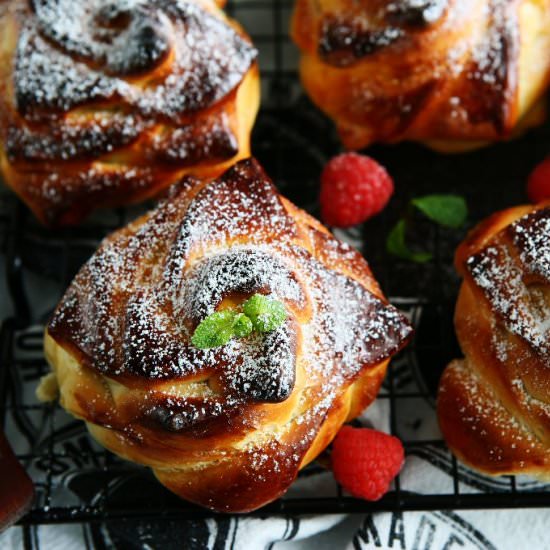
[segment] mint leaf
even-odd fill
[[[203,349],[213,348],[225,345],[232,338],[234,331],[235,314],[233,311],[223,310],[212,314],[207,317],[197,326],[191,339],[192,343],[198,348]]]
[[[249,317],[242,313],[239,313],[235,315],[233,323],[233,332],[236,337],[241,338],[245,337],[251,334],[253,330],[253,323]]]
[[[438,195],[434,194],[421,197],[412,200],[411,203],[433,221],[443,226],[453,228],[457,228],[463,225],[467,219],[468,213],[467,205],[463,197],[455,195]]]
[[[387,238],[386,245],[388,252],[400,258],[420,263],[424,263],[428,261],[432,258],[432,254],[425,252],[414,252],[409,249],[406,243],[405,238],[406,225],[404,220],[400,220],[391,231]]]
[[[242,338],[251,334],[254,329],[259,332],[269,332],[274,330],[283,323],[287,316],[284,304],[276,300],[257,293],[247,300],[243,305],[244,314],[229,310],[224,310],[213,313],[204,319],[196,328],[192,336],[191,341],[197,348],[206,349],[222,346],[228,343],[232,337]]]
[[[269,332],[274,330],[283,323],[287,316],[286,310],[284,304],[279,301],[260,294],[255,294],[243,304],[243,310],[246,316],[250,318],[254,327],[257,331],[262,333]]]

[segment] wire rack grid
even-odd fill
[[[453,334],[452,313],[459,282],[452,268],[452,253],[464,232],[439,229],[414,218],[416,241],[434,253],[434,261],[421,266],[392,259],[383,246],[390,227],[405,212],[411,196],[446,189],[466,195],[474,222],[497,209],[523,200],[521,183],[529,169],[550,150],[550,131],[546,127],[516,142],[457,157],[442,157],[418,146],[406,145],[390,148],[372,148],[371,154],[386,164],[399,185],[390,210],[358,229],[337,234],[361,248],[386,292],[397,305],[409,313],[417,329],[414,343],[392,363],[377,405],[387,413],[389,430],[403,440],[409,460],[425,460],[447,480],[432,490],[420,490],[400,476],[391,491],[376,503],[347,497],[329,474],[317,463],[305,469],[287,495],[252,515],[354,513],[380,511],[505,508],[549,506],[550,485],[509,477],[494,479],[479,475],[458,464],[439,437],[423,437],[424,430],[411,425],[410,418],[436,418],[433,406],[437,381],[446,362],[460,354]],[[0,195],[0,243],[13,314],[4,320],[0,334],[0,418],[11,441],[18,440],[15,451],[35,482],[36,498],[32,509],[20,522],[25,526],[50,523],[101,522],[135,519],[163,520],[212,517],[213,513],[177,499],[155,481],[148,470],[122,461],[103,449],[88,436],[81,422],[71,419],[56,405],[38,404],[33,390],[47,368],[42,351],[43,325],[72,277],[105,235],[142,212],[144,206],[99,213],[77,228],[52,232],[42,229],[14,196],[3,190]],[[319,173],[325,161],[340,149],[332,125],[301,93],[297,73],[297,54],[287,34],[292,4],[291,0],[243,0],[229,2],[226,10],[244,24],[259,49],[263,83],[263,104],[253,136],[253,151],[284,193],[300,206],[316,214]],[[303,481],[318,475],[324,480],[316,491],[307,490]]]

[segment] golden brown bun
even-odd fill
[[[361,254],[337,240],[318,222],[280,196],[256,161],[249,159],[237,164],[218,179],[204,184],[189,178],[173,188],[169,199],[145,216],[108,237],[71,284],[47,328],[45,350],[58,382],[61,405],[86,422],[94,438],[124,458],[152,467],[161,482],[183,498],[219,511],[246,511],[260,507],[283,494],[301,469],[327,446],[344,422],[354,417],[376,397],[389,360],[408,340],[412,330],[403,315],[387,303]],[[276,331],[235,341],[215,350],[199,350],[189,340],[199,321],[218,308],[238,305],[255,292],[271,294],[284,303],[289,317]],[[41,395],[53,393],[51,376],[41,388]]]
[[[150,198],[186,174],[214,178],[239,159],[249,156],[249,136],[259,105],[259,80],[255,50],[239,25],[226,17],[213,0],[195,0],[177,3],[170,0],[146,0],[128,9],[128,2],[101,3],[84,0],[11,0],[0,4],[0,171],[6,183],[16,191],[43,223],[54,225],[77,223],[94,208],[126,204]]]
[[[474,148],[485,143],[509,138],[522,128],[542,122],[546,110],[540,100],[548,86],[550,75],[550,0],[434,0],[422,2],[407,0],[297,0],[292,26],[293,38],[302,51],[301,74],[303,85],[315,103],[335,121],[344,145],[353,149],[363,148],[374,142],[422,141],[437,149],[450,152]]]
[[[550,479],[550,205],[514,207],[494,215],[477,227],[457,250],[456,265],[464,279],[457,303],[455,318],[456,333],[466,359],[454,361],[447,367],[440,382],[437,411],[442,432],[451,450],[468,465],[485,473],[497,475],[522,473]]]

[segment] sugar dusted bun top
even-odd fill
[[[152,466],[163,483],[183,497],[218,510],[247,511],[271,501],[287,489],[300,468],[323,450],[346,419],[354,417],[375,398],[390,357],[403,347],[413,331],[404,316],[386,301],[361,254],[335,239],[323,226],[280,196],[259,165],[253,159],[242,161],[216,180],[204,184],[189,178],[171,190],[171,197],[146,216],[109,237],[75,278],[49,323],[45,349],[60,383],[61,402],[69,411],[87,421],[93,434],[106,446],[125,457]],[[201,321],[224,308],[237,308],[257,293],[283,303],[287,317],[275,330],[232,339],[218,347],[199,349],[191,337]]]
[[[108,238],[75,279],[49,325],[49,333],[61,343],[68,343],[88,367],[115,379],[149,381],[215,379],[225,396],[245,401],[278,402],[288,398],[294,386],[298,361],[308,371],[308,376],[339,383],[354,377],[364,365],[375,365],[399,348],[409,327],[400,313],[385,301],[360,254],[314,226],[298,224],[257,163],[249,159],[238,164],[219,179],[205,185],[189,180],[171,192],[172,196],[133,232],[131,226]],[[289,314],[284,324],[270,334],[233,341],[215,350],[200,350],[189,341],[196,325],[226,302],[238,304],[255,293],[272,296],[285,304]],[[355,270],[370,277],[366,286],[358,281]],[[307,355],[308,360],[297,361],[299,355]]]
[[[231,163],[249,154],[249,136],[259,99],[256,52],[245,33],[210,0],[11,0],[0,9],[0,24],[3,30],[0,40],[0,165],[5,181],[16,190],[41,220],[49,224],[77,223],[92,208],[125,204],[152,196],[187,173],[208,177],[218,175]]]
[[[130,107],[146,118],[164,117],[178,121],[187,115],[210,106],[234,89],[244,76],[255,56],[255,51],[244,38],[222,19],[205,9],[207,2],[188,2],[168,0],[30,0],[32,15],[22,23],[15,64],[15,92],[18,111],[25,116],[36,118],[69,111],[81,105],[117,99],[117,105]]]
[[[447,366],[440,381],[438,400],[438,413],[441,429],[450,448],[465,462],[474,468],[493,475],[528,474],[548,479],[550,475],[550,275],[550,208],[548,204],[511,208],[495,214],[480,224],[459,247],[456,257],[457,268],[464,277],[457,304],[455,318],[456,332],[464,357]]]
[[[458,151],[511,137],[522,130],[545,120],[541,102],[550,81],[550,5],[546,0],[296,0],[291,34],[302,52],[300,71],[303,84],[313,101],[335,121],[344,145],[352,149],[361,149],[375,142],[422,141],[441,151]]]

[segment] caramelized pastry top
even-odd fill
[[[525,474],[549,478],[550,468],[550,204],[518,206],[495,214],[480,224],[457,250],[456,264],[464,279],[458,298],[455,316],[456,333],[465,358],[449,364],[441,377],[438,396],[438,415],[442,432],[449,446],[461,459],[474,468],[493,475]]]
[[[329,10],[321,17],[318,44],[319,55],[325,62],[338,66],[348,66],[377,51],[406,39],[407,32],[423,30],[439,21],[448,5],[448,0],[376,0],[372,1],[355,2],[340,13],[335,14]]]
[[[550,207],[542,208],[522,217],[501,231],[481,250],[466,261],[466,268],[470,276],[486,298],[492,310],[509,331],[524,340],[539,357],[550,367],[550,325],[548,321],[549,316],[550,300],[548,290],[550,286]]]
[[[0,169],[6,182],[20,195],[42,221],[50,225],[74,224],[94,208],[124,205],[151,197],[189,173],[202,177],[215,177],[236,161],[249,155],[249,137],[259,100],[259,80],[255,61],[257,53],[239,24],[227,18],[213,0],[11,0],[0,7],[0,131]]]
[[[218,179],[204,185],[188,178],[172,190],[171,197],[144,219],[107,239],[76,277],[48,326],[49,333],[57,342],[77,355],[80,363],[126,385],[152,388],[170,383],[207,383],[210,389],[201,402],[212,415],[223,415],[245,402],[283,402],[292,393],[298,371],[302,371],[309,387],[318,387],[317,398],[325,412],[339,391],[370,366],[375,366],[399,350],[410,336],[411,328],[403,315],[385,301],[360,254],[337,240],[306,215],[285,202],[257,164],[251,160],[241,162]],[[189,338],[200,321],[223,305],[240,303],[257,292],[271,295],[285,304],[288,314],[286,322],[271,333],[233,340],[219,348],[203,350],[193,346]],[[201,421],[192,402],[181,397],[152,406],[145,412],[149,419],[172,419],[176,408],[180,427]],[[371,284],[367,287],[357,280],[366,276]]]
[[[164,118],[174,122],[212,105],[224,97],[239,84],[256,56],[255,50],[231,27],[196,3],[170,0],[131,0],[111,2],[104,0],[30,0],[33,14],[23,22],[17,48],[14,79],[17,110],[26,118],[37,120],[61,115],[81,105],[117,100],[117,105],[131,110],[138,119]],[[154,78],[142,80],[149,72]]]
[[[543,111],[538,104],[550,82],[550,3],[546,0],[296,0],[292,29],[293,38],[302,51],[300,70],[303,84],[313,101],[335,121],[344,145],[353,149],[363,148],[374,142],[394,142],[404,140],[424,141],[436,148],[450,150],[471,147],[510,136],[518,126],[528,127],[542,121]]]

